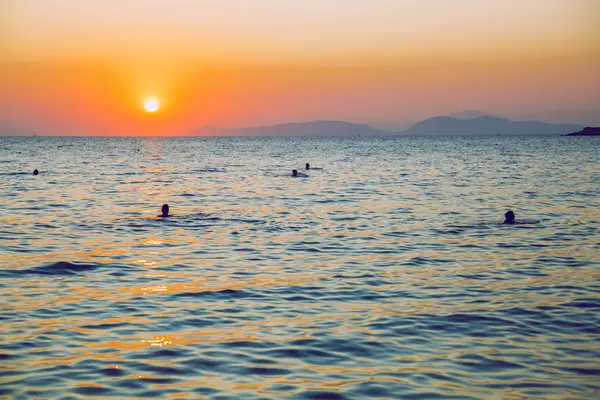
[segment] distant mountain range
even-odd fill
[[[451,117],[461,119],[473,119],[486,116],[491,117],[489,116],[494,116],[496,115],[491,115],[483,111],[477,110],[463,110],[463,111],[447,115],[449,117]]]
[[[357,124],[341,121],[312,121],[314,122],[294,123],[287,123],[268,126],[251,127],[234,129],[222,129],[211,127],[205,128],[195,132],[192,134],[201,135],[243,136],[349,136],[366,135],[375,136],[388,135],[392,134],[391,132],[380,130],[369,125]]]
[[[488,116],[483,116],[472,119],[462,119],[445,116],[439,116],[426,119],[417,123],[405,131],[400,133],[404,135],[483,135],[506,134],[510,135],[533,134],[544,134],[555,135],[568,133],[582,129],[583,125],[571,124],[554,124],[537,121],[513,121],[503,118]]]
[[[248,136],[359,136],[422,135],[495,135],[499,134],[512,135],[527,135],[536,134],[559,135],[581,130],[584,126],[575,124],[554,124],[537,121],[513,121],[503,118],[488,116],[482,116],[471,119],[464,119],[447,116],[437,116],[418,122],[408,129],[401,132],[393,132],[377,129],[369,125],[352,123],[341,121],[318,121],[299,123],[289,123],[265,126],[231,129],[222,129],[211,127],[204,128],[191,133],[191,135]]]

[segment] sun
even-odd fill
[[[153,97],[149,97],[144,100],[144,102],[143,106],[146,111],[150,113],[153,113],[157,111],[160,107],[159,100]]]

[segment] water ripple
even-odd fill
[[[428,398],[475,399],[486,398],[591,399],[600,397],[600,271],[600,190],[597,169],[600,142],[562,137],[493,137],[471,138],[0,138],[0,198],[6,199],[0,219],[0,398],[198,398],[299,399]],[[323,167],[304,179],[289,179],[291,168],[302,169],[306,162]],[[503,212],[514,209],[521,225],[501,225]],[[157,218],[162,203],[170,203],[173,218]]]

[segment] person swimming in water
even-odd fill
[[[169,217],[169,205],[167,204],[163,204],[161,209],[162,213],[161,217]]]
[[[297,175],[298,173],[296,169],[293,169],[292,172],[292,177],[296,177],[299,175]]]
[[[510,210],[505,213],[505,219],[503,223],[504,224],[515,224],[515,215],[513,211]]]
[[[310,164],[308,163],[307,162],[305,166],[306,170],[309,170],[310,168]]]
[[[39,172],[36,168],[33,172],[33,175],[38,175],[39,173]]]

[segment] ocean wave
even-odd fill
[[[47,276],[64,276],[85,274],[103,268],[112,268],[114,272],[118,274],[131,267],[121,265],[117,266],[112,264],[90,263],[83,263],[59,261],[59,262],[48,263],[40,266],[27,269],[16,269],[12,270],[8,269],[0,270],[0,275],[12,276],[42,275]]]
[[[28,175],[32,175],[32,172],[0,172],[0,176],[17,176]],[[40,172],[41,174],[41,171]]]

